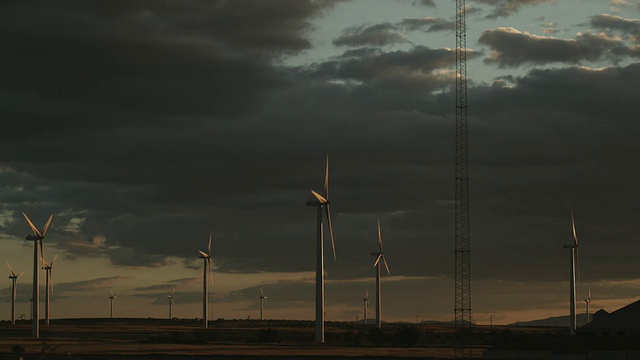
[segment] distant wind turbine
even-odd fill
[[[208,301],[209,303],[208,294],[208,286],[207,275],[209,275],[213,285],[213,274],[211,264],[211,255],[212,235],[210,234],[207,250],[207,252],[199,251],[200,256],[198,257],[204,259],[203,285],[203,324],[204,328],[208,328]]]
[[[167,295],[169,310],[168,312],[169,320],[173,319],[172,314],[172,309],[175,304],[174,300],[175,292],[175,288],[174,288],[171,293],[172,294]]]
[[[45,285],[45,324],[48,325],[50,324],[50,294],[53,293],[53,287],[52,270],[55,262],[57,258],[57,253],[49,265],[43,257],[42,259],[43,264],[43,268],[45,271],[46,278]]]
[[[369,302],[368,293],[368,289],[365,289],[365,297],[362,299],[363,303],[363,311],[364,315],[363,320],[364,318],[364,324],[367,324],[368,322],[368,300]]]
[[[32,336],[36,338],[40,338],[39,323],[39,266],[40,258],[38,248],[40,249],[40,253],[44,257],[43,240],[44,240],[49,227],[52,221],[53,215],[50,216],[41,231],[37,228],[25,213],[22,213],[33,233],[33,235],[27,235],[26,240],[34,241],[33,279],[32,312]]]
[[[380,224],[379,219],[377,223],[378,232],[378,236],[379,252],[375,253],[371,253],[372,256],[377,256],[373,266],[376,270],[376,327],[381,330],[381,266],[384,264],[388,274],[390,275],[390,271],[387,263],[383,248]]]
[[[109,295],[110,303],[110,318],[113,319],[113,309],[114,301],[117,297],[117,295],[115,295],[112,289],[109,289],[110,297]]]
[[[263,306],[264,300],[268,299],[267,298],[267,297],[264,293],[263,289],[261,288],[260,287],[260,292],[261,294],[259,298],[260,300],[260,319],[262,322],[263,318]]]
[[[324,187],[324,196],[313,190],[311,192],[313,196],[307,202],[307,206],[314,206],[318,208],[317,213],[317,233],[316,256],[316,294],[315,329],[315,341],[318,343],[324,343],[324,320],[325,316],[324,309],[324,254],[323,213],[322,209],[324,206],[326,214],[328,228],[330,235],[331,245],[335,262],[336,256],[333,230],[331,218],[329,191],[329,157],[327,154],[326,161]]]
[[[585,301],[586,309],[586,323],[588,324],[590,321],[590,311],[589,306],[590,308],[591,294],[591,289],[589,289],[588,292],[588,297],[583,301]]]
[[[570,335],[575,335],[576,327],[576,265],[578,254],[578,248],[579,248],[575,224],[573,211],[571,215],[572,225],[573,239],[572,243],[564,246],[564,248],[570,250]]]
[[[11,312],[11,321],[12,325],[15,325],[15,309],[16,295],[17,287],[16,289],[17,281],[18,277],[22,275],[25,272],[21,272],[17,274],[16,273],[9,264],[8,262],[7,266],[12,274],[8,278],[12,280],[12,291]]]

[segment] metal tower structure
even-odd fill
[[[455,353],[455,358],[470,358],[472,354],[470,345],[471,303],[470,256],[469,205],[468,133],[467,104],[466,32],[465,7],[465,0],[456,0],[456,49],[455,53],[456,59],[455,112],[456,132],[455,177],[455,304],[454,311],[456,336]]]

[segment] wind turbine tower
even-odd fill
[[[334,238],[331,217],[329,191],[329,157],[327,154],[326,161],[324,187],[324,196],[313,190],[311,192],[313,197],[307,200],[307,205],[317,207],[317,233],[316,256],[316,298],[315,321],[315,341],[318,343],[324,343],[324,321],[325,317],[324,308],[324,236],[323,232],[324,228],[323,223],[323,206],[326,213],[328,229],[330,234],[331,245],[335,262],[336,256]]]
[[[15,307],[16,295],[17,287],[16,289],[17,281],[18,277],[24,273],[25,272],[23,272],[16,274],[12,267],[7,262],[7,266],[12,274],[8,278],[12,280],[12,291],[11,312],[11,321],[12,325],[15,325]]]
[[[571,244],[565,245],[564,248],[570,250],[570,335],[575,335],[576,325],[576,259],[578,255],[578,242],[574,218],[573,212],[571,215],[572,225],[573,240]]]
[[[455,358],[472,358],[472,353],[467,333],[472,320],[471,313],[470,245],[469,198],[468,130],[467,107],[467,86],[466,45],[466,21],[465,17],[466,9],[465,0],[456,0],[456,40],[455,61],[456,65],[455,104],[456,149],[455,160],[455,295],[454,314],[456,337]]]
[[[263,289],[261,287],[260,291],[261,295],[259,296],[260,302],[260,319],[262,322],[263,318],[263,304],[265,299],[267,299],[267,297],[264,293]]]
[[[199,258],[202,258],[204,262],[203,279],[203,327],[208,329],[208,301],[209,303],[208,294],[208,283],[207,278],[208,272],[211,279],[212,284],[213,282],[213,275],[211,265],[211,255],[212,235],[210,234],[207,250],[207,252],[199,251]]]
[[[117,297],[118,296],[113,293],[112,289],[109,289],[110,295],[109,297],[110,301],[110,318],[113,319],[113,307],[114,301]]]
[[[175,292],[175,288],[174,287],[171,294],[167,295],[169,309],[168,314],[168,318],[169,320],[173,319],[172,314],[172,309],[175,304],[174,301]]]
[[[368,322],[368,317],[367,319],[368,313],[368,289],[365,289],[365,297],[362,299],[363,303],[363,314],[364,324],[366,325]]]
[[[390,274],[390,272],[383,249],[381,231],[380,224],[379,219],[377,223],[378,232],[378,236],[379,252],[375,253],[371,253],[372,256],[377,256],[373,266],[376,270],[376,328],[381,329],[381,276],[381,266],[384,264],[388,274]]]
[[[47,263],[45,259],[42,257],[43,267],[45,271],[46,278],[45,279],[45,324],[48,325],[50,324],[50,295],[53,291],[53,287],[52,270],[55,262],[57,258],[57,255],[55,255],[51,263]]]
[[[588,296],[587,299],[583,300],[585,301],[586,309],[586,323],[588,324],[590,321],[590,309],[589,309],[591,298],[591,291],[589,288],[588,292]]]
[[[33,235],[27,235],[26,240],[34,241],[34,254],[33,273],[32,316],[32,336],[36,338],[40,338],[39,323],[39,271],[40,263],[39,265],[40,258],[38,249],[40,249],[40,253],[44,257],[43,248],[43,240],[44,240],[49,227],[52,221],[53,215],[50,216],[41,231],[37,228],[25,213],[22,213],[33,233]]]

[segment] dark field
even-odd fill
[[[225,357],[255,359],[263,357],[274,359],[287,359],[319,357],[323,359],[364,358],[393,359],[447,359],[453,357],[453,327],[449,325],[419,324],[386,324],[381,332],[370,325],[336,322],[329,322],[326,326],[326,342],[323,346],[313,343],[313,321],[291,321],[223,320],[211,321],[209,329],[205,329],[195,320],[123,319],[63,319],[51,321],[51,325],[41,325],[41,339],[31,338],[31,324],[26,321],[13,326],[8,322],[0,322],[0,359],[18,359],[21,354],[24,359],[171,359]],[[476,327],[474,331],[474,357],[481,358],[483,349],[506,337],[535,336],[546,334],[560,334],[559,329],[537,328]]]

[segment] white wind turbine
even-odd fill
[[[206,253],[200,250],[199,252],[200,256],[198,257],[204,259],[203,285],[203,324],[204,328],[208,328],[208,301],[209,303],[208,294],[208,288],[207,273],[209,273],[212,284],[213,284],[213,271],[211,265],[211,255],[212,235],[210,234],[208,245]]]
[[[388,274],[390,275],[390,272],[383,249],[381,232],[379,219],[377,223],[378,229],[378,236],[379,252],[375,253],[371,253],[372,256],[377,256],[373,266],[376,270],[376,327],[381,330],[381,266],[384,264]]]
[[[15,306],[17,287],[16,289],[17,281],[18,277],[22,275],[25,272],[23,272],[16,274],[12,267],[7,262],[7,266],[12,274],[8,278],[12,280],[12,291],[11,312],[11,321],[12,325],[15,325]]]
[[[590,311],[589,306],[590,308],[591,294],[591,289],[589,289],[588,292],[588,297],[583,301],[585,301],[586,309],[586,323],[588,324],[590,321]]]
[[[26,240],[34,241],[33,283],[32,308],[32,336],[36,338],[40,338],[39,323],[39,264],[40,258],[38,248],[40,248],[40,253],[43,257],[43,240],[44,240],[49,227],[52,221],[53,215],[50,216],[41,231],[37,228],[25,213],[22,213],[33,233],[33,235],[27,235]]]
[[[174,300],[175,294],[175,289],[174,287],[171,293],[172,294],[167,295],[169,310],[168,312],[169,320],[173,319],[172,314],[172,309],[175,304]]]
[[[264,292],[262,288],[260,288],[260,292],[261,294],[259,298],[260,300],[260,320],[263,320],[263,304],[265,299],[267,299],[267,297],[264,293]]]
[[[362,299],[363,303],[363,309],[364,317],[363,315],[364,320],[364,324],[367,324],[368,322],[368,317],[367,319],[368,313],[368,300],[369,302],[368,293],[368,289],[365,289],[365,297]]]
[[[48,325],[50,324],[50,294],[53,293],[53,287],[52,270],[55,262],[57,258],[57,253],[49,265],[44,258],[42,258],[43,268],[45,271],[46,278],[45,283],[45,324]]]
[[[117,295],[115,295],[112,289],[109,289],[110,297],[109,295],[110,303],[110,317],[112,320],[113,316],[113,307],[114,301],[117,297]]]
[[[572,225],[573,239],[572,243],[564,246],[564,248],[570,250],[570,335],[575,335],[576,325],[576,265],[578,254],[578,242],[574,218],[573,211],[571,215]]]
[[[326,214],[328,228],[330,235],[331,245],[335,262],[336,256],[333,229],[332,227],[330,205],[329,190],[329,156],[327,155],[326,161],[324,185],[324,196],[313,190],[311,191],[313,196],[307,201],[307,205],[317,207],[317,233],[316,256],[316,298],[315,321],[315,341],[318,343],[324,343],[324,248],[323,223],[323,213],[322,209],[324,206]]]

